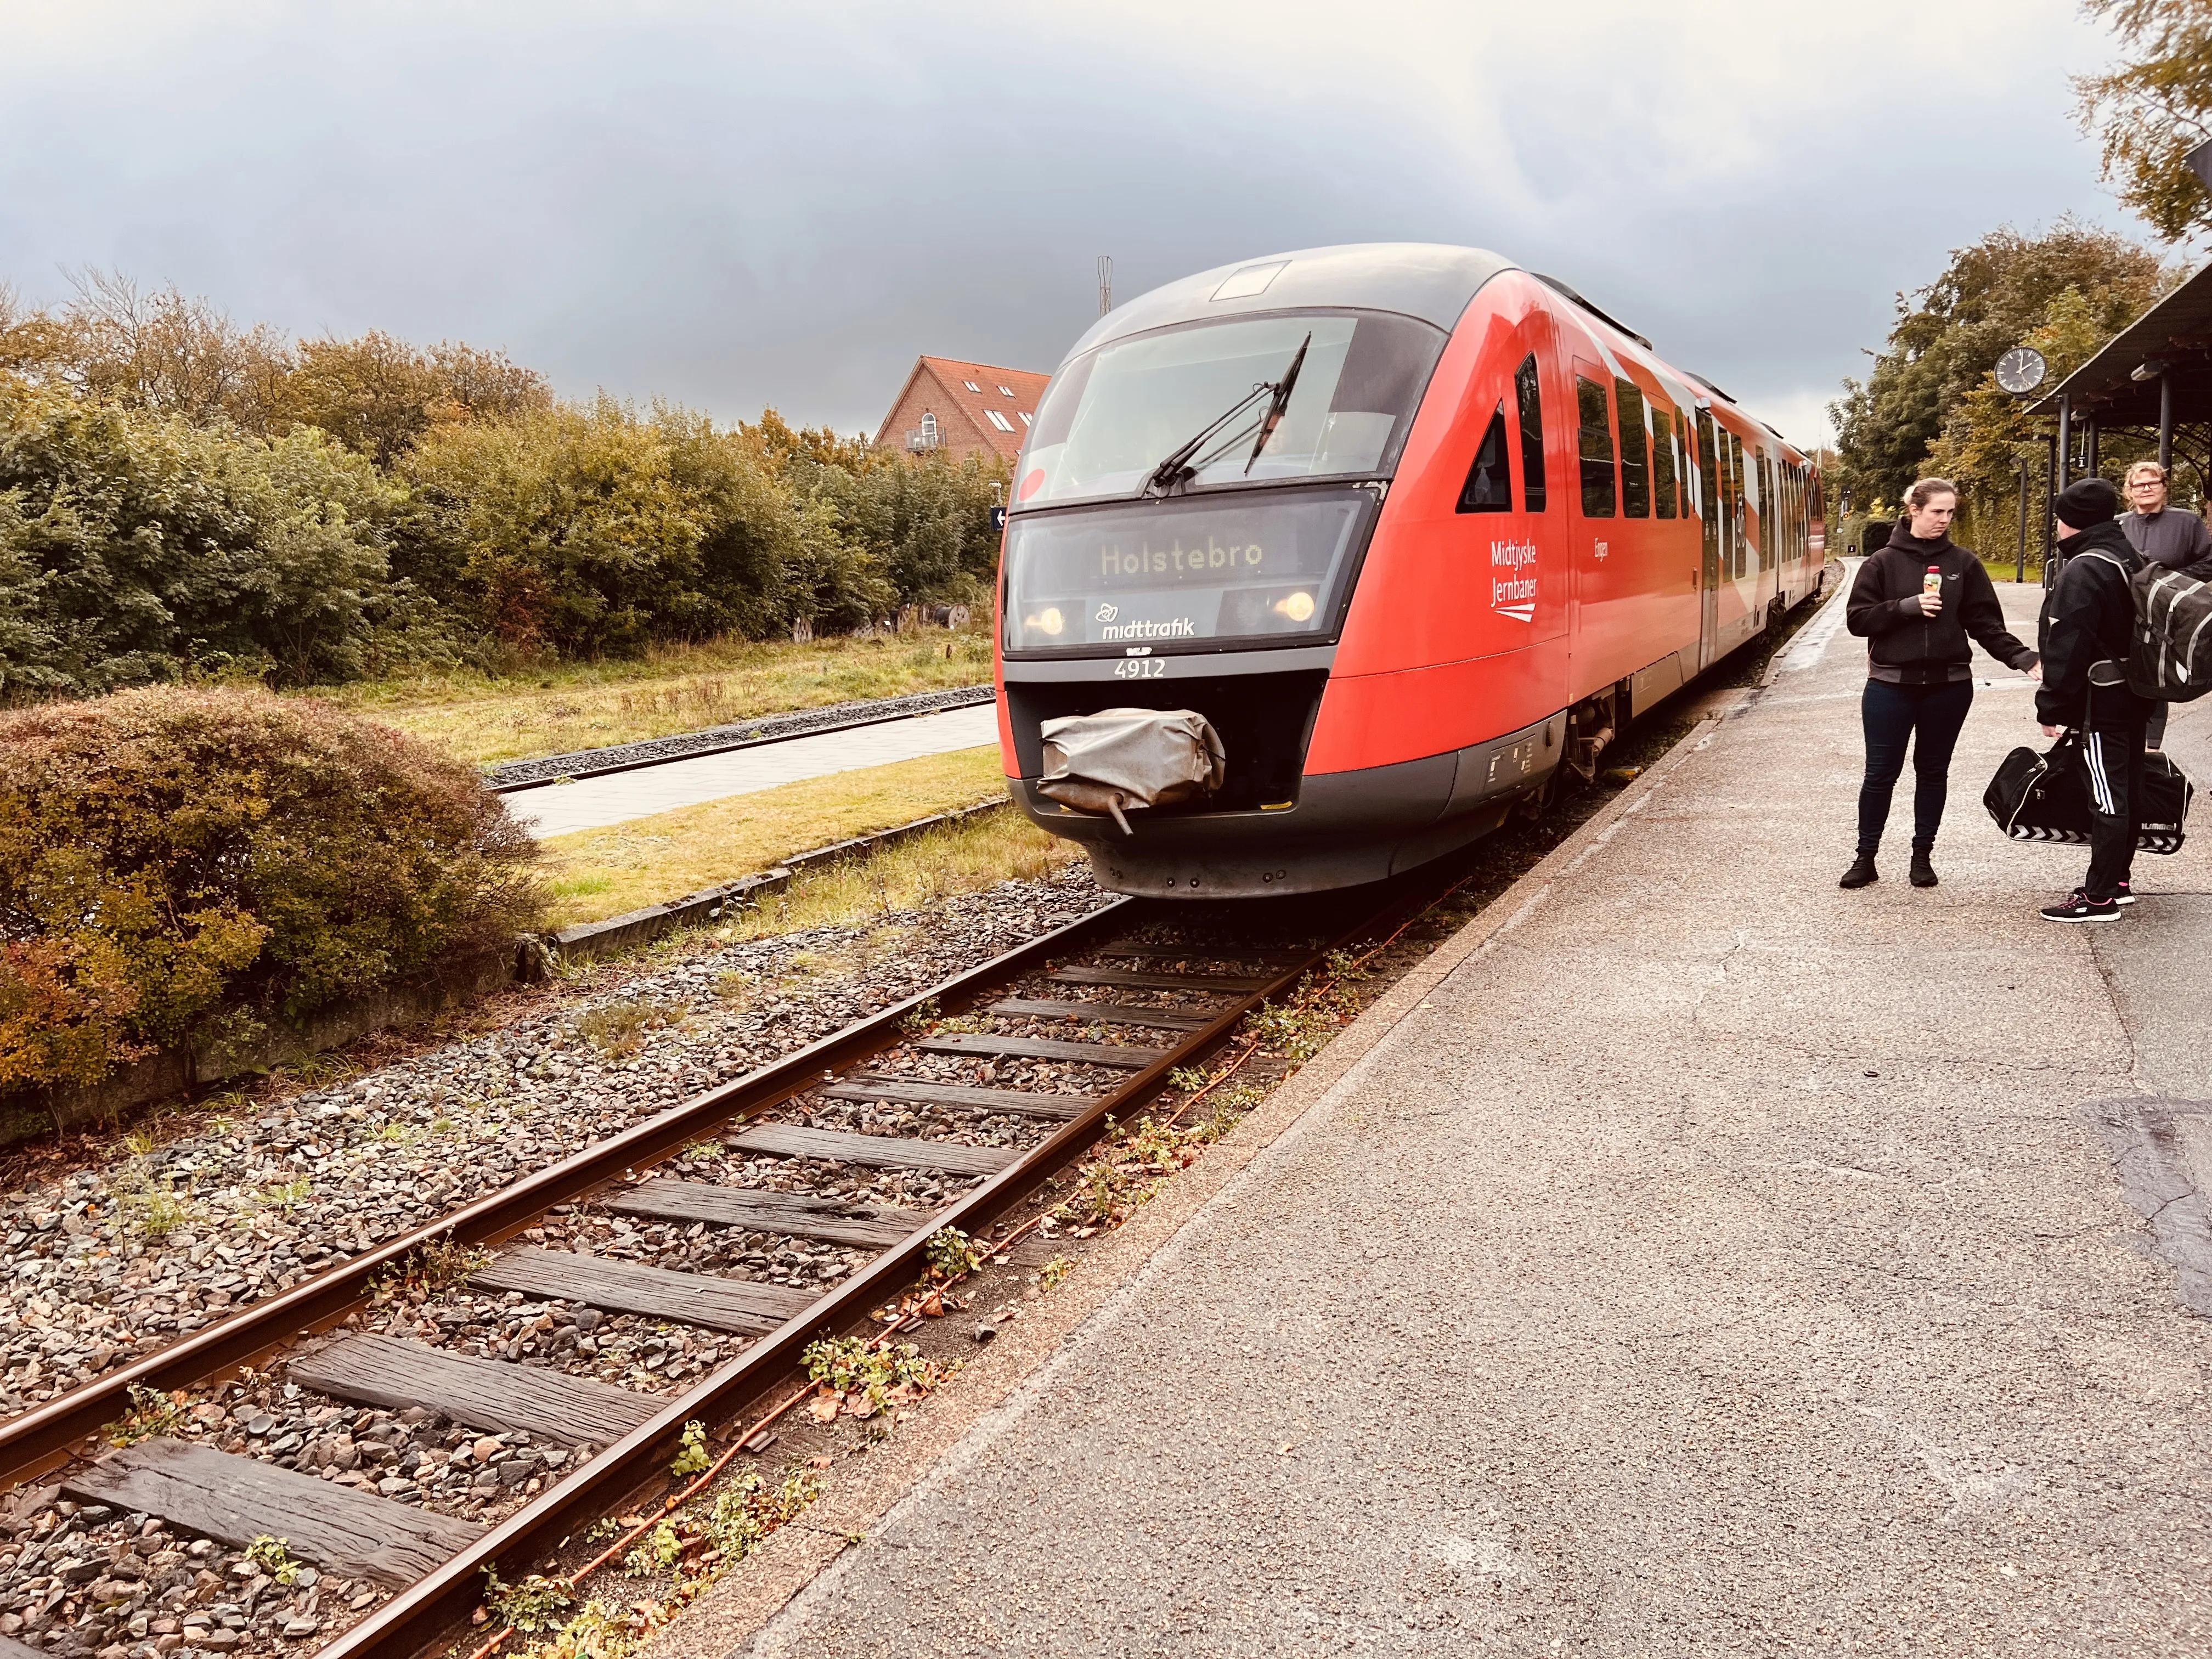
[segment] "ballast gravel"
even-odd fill
[[[871,928],[831,927],[646,957],[633,972],[553,998],[504,1027],[292,1098],[273,1110],[15,1192],[0,1203],[0,1413],[12,1415],[546,1165],[1093,909],[1105,900],[1079,864],[1038,882],[1010,882],[914,911],[891,913]]]
[[[232,1656],[257,1652],[308,1652],[333,1630],[387,1597],[384,1587],[264,1554],[258,1559],[142,1515],[62,1500],[41,1510],[0,1544],[0,1635],[72,1659],[149,1659],[174,1653]]]

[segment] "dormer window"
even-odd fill
[[[986,411],[986,416],[997,429],[1011,433],[1015,429],[1002,412],[994,409]]]

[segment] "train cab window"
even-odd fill
[[[1650,410],[1652,430],[1653,496],[1655,517],[1670,520],[1677,516],[1677,476],[1674,428],[1671,413],[1655,405]]]
[[[1583,512],[1586,517],[1610,518],[1615,515],[1615,465],[1607,395],[1603,384],[1578,375],[1576,381],[1579,423],[1580,489]]]
[[[1017,514],[1067,502],[1144,496],[1164,457],[1195,433],[1212,432],[1173,485],[1175,493],[1338,478],[1389,477],[1447,336],[1430,324],[1394,313],[1315,310],[1209,319],[1124,336],[1080,356],[1056,373],[1036,410],[1013,495]],[[1258,454],[1253,453],[1261,410],[1249,405],[1256,385],[1279,382],[1294,360],[1302,366],[1281,419]],[[1211,426],[1234,407],[1239,413],[1218,432]]]
[[[1523,480],[1525,511],[1545,512],[1547,500],[1541,404],[1537,363],[1533,352],[1521,363],[1515,375]]]
[[[1647,518],[1650,516],[1650,444],[1645,421],[1644,398],[1640,390],[1627,380],[1615,379],[1615,392],[1620,432],[1622,513],[1627,518]]]
[[[1455,511],[1461,514],[1510,511],[1512,504],[1504,405],[1501,400],[1492,416],[1461,492]]]

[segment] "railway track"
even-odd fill
[[[1209,935],[1189,908],[1123,899],[623,1133],[0,1425],[0,1475],[15,1483],[42,1479],[72,1502],[240,1549],[280,1538],[290,1560],[359,1590],[323,1658],[410,1655],[467,1628],[490,1568],[511,1582],[659,1480],[689,1422],[726,1425],[791,1382],[810,1343],[854,1329],[914,1287],[945,1229],[984,1240],[1040,1188],[1167,1085],[1170,1071],[1203,1060],[1264,1000],[1280,998],[1332,950],[1428,902],[1439,883],[1432,875],[1376,899],[1245,907],[1267,931]],[[412,1479],[337,1481],[315,1449],[255,1419],[228,1449],[180,1433],[167,1397],[205,1393],[241,1370],[276,1377],[304,1410],[407,1413],[447,1424],[465,1444],[532,1447],[526,1499],[488,1523],[433,1508]],[[413,1331],[361,1329],[380,1292],[421,1279],[426,1262],[447,1263],[455,1287],[497,1297],[550,1328],[556,1308],[743,1340],[742,1350],[688,1385],[657,1392],[599,1381],[560,1349],[524,1365],[520,1339],[498,1356],[441,1344],[428,1291]],[[825,1292],[707,1267],[676,1271],[604,1246],[640,1224],[683,1230],[694,1257],[772,1262],[796,1251],[839,1252],[847,1270]],[[155,1430],[117,1448],[99,1437],[158,1401]],[[202,1647],[172,1621],[165,1652]],[[34,1650],[0,1635],[0,1659]]]

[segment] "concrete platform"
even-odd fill
[[[592,829],[816,777],[997,743],[995,703],[939,714],[814,735],[520,792],[509,797],[511,810],[541,837]]]
[[[2177,1300],[2175,1271],[2114,1173],[2115,1128],[2154,1096],[2212,1095],[2211,819],[2184,854],[2138,864],[2140,905],[2117,927],[2064,929],[2034,915],[2080,877],[2082,852],[2004,842],[1979,809],[1980,790],[2006,749],[2037,739],[2025,690],[1983,690],[1960,749],[1936,890],[1905,885],[1902,817],[1882,884],[1842,893],[1861,756],[1856,705],[1864,651],[1820,617],[1766,690],[1633,787],[1612,823],[1564,848],[1506,915],[1486,913],[1449,972],[1387,1002],[1342,1042],[1365,1052],[1219,1187],[1029,1382],[979,1419],[859,1546],[842,1553],[738,1650],[763,1656],[1847,1653],[2203,1655],[2212,1638],[2212,1324]],[[2212,782],[2212,707],[2180,715],[2167,747]]]

